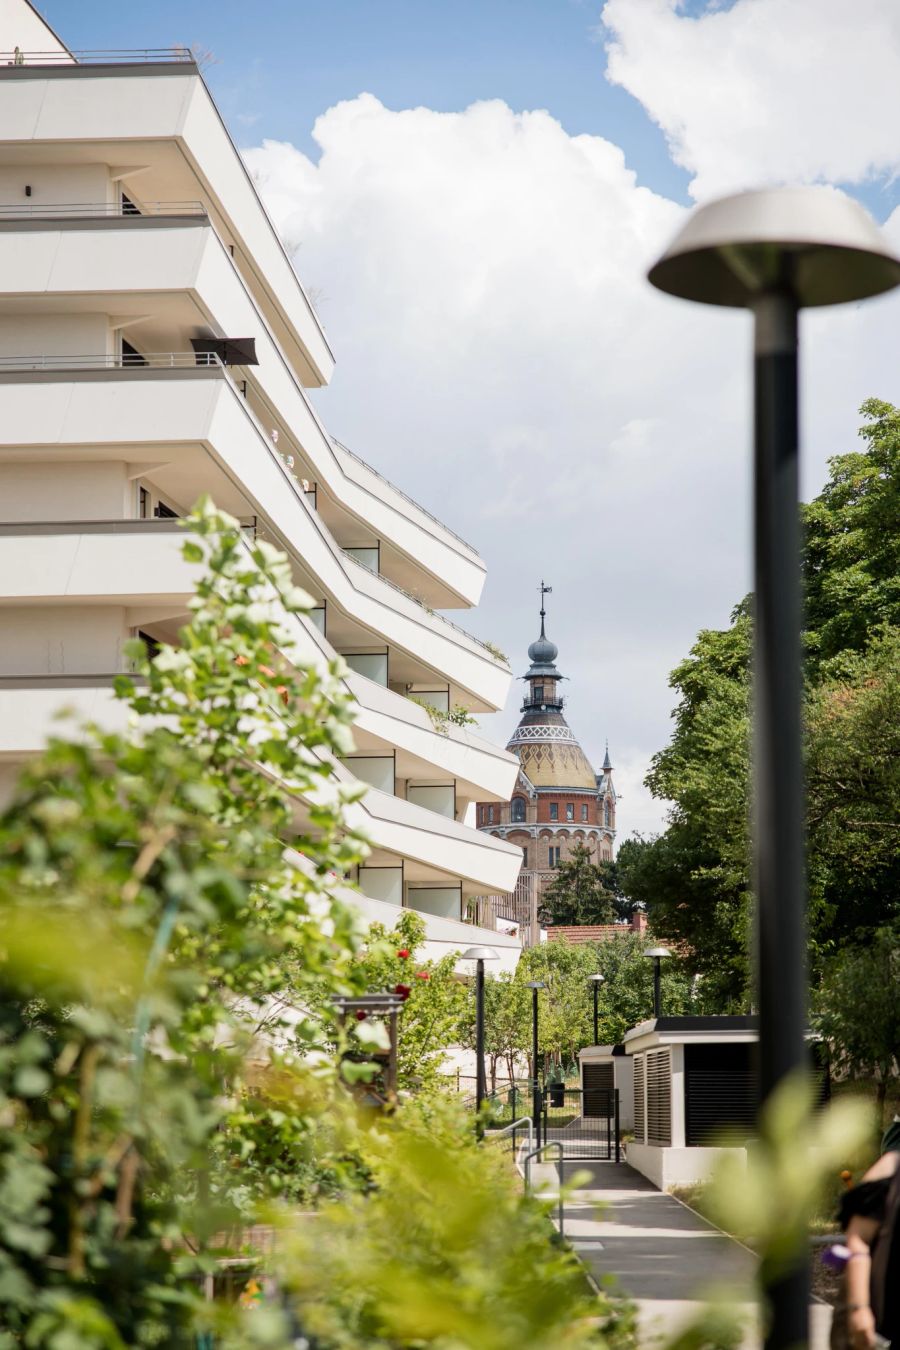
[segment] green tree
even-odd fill
[[[827,967],[817,998],[818,1010],[817,1025],[832,1047],[838,1067],[853,1077],[874,1078],[880,1118],[882,1124],[888,1084],[900,1071],[900,1002],[896,996],[900,978],[900,933],[895,927],[878,929],[863,945],[849,948],[833,959]]]
[[[553,881],[543,892],[541,897],[540,922],[553,925],[611,924],[615,918],[613,894],[607,889],[601,869],[592,861],[590,850],[581,842],[575,844],[568,858],[561,861],[556,869]]]

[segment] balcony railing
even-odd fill
[[[0,221],[10,219],[77,218],[130,218],[146,216],[201,216],[206,214],[206,208],[199,200],[167,202],[142,202],[140,206],[129,202],[81,203],[50,203],[30,201],[13,204],[0,205]]]
[[[337,439],[332,437],[333,443],[341,450],[371,473],[392,490],[440,527],[445,532],[454,538],[476,557],[480,557],[476,549],[458,534],[370,464],[363,458]]]
[[[0,373],[5,372],[55,370],[107,370],[148,368],[159,369],[184,369],[196,367],[224,367],[216,352],[143,352],[139,354],[47,354],[0,357]]]
[[[196,63],[197,57],[190,48],[176,45],[162,48],[54,50],[48,51],[15,49],[11,51],[0,51],[0,66],[45,65],[117,64]]]

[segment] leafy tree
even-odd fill
[[[619,847],[615,860],[601,860],[597,865],[602,884],[610,895],[615,916],[617,920],[630,921],[637,908],[637,902],[628,896],[625,889],[624,879],[635,842],[633,839],[625,839]]]
[[[523,1057],[528,1061],[528,1076],[531,1076],[531,991],[525,988],[520,979],[508,972],[501,972],[496,978],[488,975],[485,981],[484,1018],[486,1067],[492,1092],[496,1090],[499,1067],[502,1061],[508,1079],[512,1081],[521,1076],[521,1064]],[[476,1037],[474,999],[468,995],[460,1030],[460,1043],[470,1050],[475,1050]]]
[[[557,925],[607,924],[614,921],[615,913],[612,893],[606,888],[603,875],[598,866],[592,862],[590,850],[581,842],[575,844],[569,856],[558,864],[552,883],[542,892],[539,918],[542,923]]]
[[[359,992],[395,991],[404,994],[405,1001],[398,1026],[398,1086],[402,1089],[433,1089],[439,1085],[448,1047],[458,1040],[460,1020],[468,1002],[466,989],[455,976],[457,954],[450,953],[436,962],[424,959],[418,953],[424,942],[425,928],[423,919],[414,911],[405,911],[400,915],[394,928],[389,931],[379,924],[371,925],[365,947],[350,966],[350,977]]]
[[[818,997],[818,1026],[833,1048],[838,1066],[853,1077],[874,1078],[880,1116],[882,1123],[888,1084],[900,1070],[900,1001],[896,998],[900,980],[900,930],[885,927],[876,931],[865,944],[846,949],[827,966]]]
[[[287,561],[262,542],[248,550],[238,524],[205,505],[193,517],[184,556],[205,566],[179,649],[165,648],[148,664],[141,643],[131,650],[145,684],[121,677],[117,691],[145,720],[124,737],[95,730],[74,744],[57,739],[24,776],[0,823],[0,911],[4,940],[0,963],[0,1318],[8,1345],[87,1348],[174,1342],[200,1311],[188,1274],[209,1267],[204,1248],[211,1233],[241,1221],[266,1195],[281,1194],[292,1163],[309,1148],[311,1119],[329,1103],[327,1065],[315,1071],[267,1046],[252,1083],[247,1075],[257,1027],[288,982],[300,1007],[311,987],[344,988],[356,940],[355,919],[330,895],[328,877],[360,857],[360,843],[342,829],[341,793],[323,798],[329,756],[346,752],[351,708],[333,671],[320,675],[297,658],[291,624],[310,600],[293,586]],[[238,1106],[253,1101],[256,1125],[281,1108],[283,1148],[268,1167],[254,1167],[255,1135]],[[309,1047],[321,1040],[321,1028],[300,1015],[290,1029],[295,1042]],[[314,832],[298,836],[293,816],[301,798],[313,798]],[[303,850],[309,870],[299,872],[285,859],[285,840]]]

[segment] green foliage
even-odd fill
[[[434,1099],[427,1105],[413,1104],[372,1130],[363,1148],[375,1190],[325,1208],[313,1223],[298,1226],[284,1264],[283,1281],[303,1332],[325,1350],[400,1350],[432,1346],[439,1350],[505,1350],[517,1344],[540,1350],[615,1343],[621,1329],[608,1300],[589,1296],[578,1260],[567,1249],[551,1245],[549,1222],[542,1204],[522,1197],[520,1180],[493,1151],[479,1146],[457,1107],[447,1100]]]
[[[896,919],[900,877],[897,821],[900,817],[900,439],[900,411],[872,399],[863,406],[865,451],[833,458],[828,483],[803,512],[806,603],[808,804],[811,942],[814,974],[836,944]],[[744,602],[726,631],[700,633],[690,655],[670,677],[679,697],[671,743],[654,758],[646,782],[656,797],[672,803],[666,830],[660,837],[620,849],[619,868],[626,895],[644,904],[655,930],[688,945],[722,1012],[746,1008],[749,979],[749,711],[750,605]]]
[[[593,863],[590,850],[581,842],[575,844],[568,857],[560,862],[550,885],[544,889],[541,898],[540,921],[544,924],[565,925],[610,924],[615,918],[613,895],[606,887],[603,874],[598,866]]]
[[[426,711],[431,721],[433,728],[440,734],[446,736],[450,725],[463,726],[476,724],[477,719],[462,705],[454,705],[448,712],[421,699],[411,698],[411,700]]]
[[[877,1097],[882,1117],[889,1082],[900,1070],[900,1002],[896,996],[900,983],[900,932],[895,928],[883,928],[873,933],[865,944],[845,949],[827,965],[817,999],[817,1026],[831,1045],[837,1067],[853,1077],[875,1078]]]
[[[424,920],[415,911],[404,911],[390,932],[378,923],[371,926],[365,947],[351,964],[349,976],[359,992],[398,991],[406,995],[398,1030],[398,1087],[402,1090],[431,1090],[439,1085],[447,1047],[457,1040],[460,1021],[469,1003],[467,990],[455,976],[457,956],[452,952],[436,962],[418,955],[425,939]]]
[[[309,599],[293,586],[287,562],[263,542],[248,548],[236,522],[201,504],[183,552],[205,567],[179,649],[164,648],[150,665],[138,643],[131,651],[143,683],[121,677],[118,692],[144,720],[124,737],[93,730],[76,745],[58,739],[26,772],[0,823],[0,915],[5,938],[0,969],[0,1315],[7,1343],[60,1349],[173,1343],[193,1319],[197,1295],[187,1277],[204,1269],[209,1234],[236,1222],[266,1195],[282,1192],[285,1173],[308,1141],[312,1100],[322,1111],[334,1073],[286,1062],[282,1070],[305,1082],[306,1112],[295,1112],[278,1160],[253,1167],[253,1132],[244,1133],[240,1102],[266,1098],[265,1073],[251,1084],[245,1072],[259,1027],[279,1028],[269,1005],[288,986],[299,1005],[310,988],[343,987],[357,940],[352,917],[330,895],[328,877],[360,857],[360,843],[342,829],[342,799],[328,785],[328,758],[346,752],[351,711],[335,669],[321,676],[296,659],[292,623]],[[311,800],[314,832],[299,836],[294,821],[299,802]],[[291,1035],[311,1045],[322,1032],[300,1018]],[[285,840],[306,856],[306,870],[297,870],[284,857]]]

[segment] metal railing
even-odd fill
[[[366,571],[371,576],[375,576],[381,581],[420,607],[426,614],[453,629],[474,644],[486,651],[497,664],[502,664],[497,656],[488,644],[470,633],[462,627],[434,610],[423,601],[380,572],[374,572],[369,566],[342,549],[343,554],[350,562]]]
[[[381,473],[362,457],[336,438],[332,437],[333,443],[342,451],[352,458],[425,516],[439,526],[442,531],[450,535],[463,545],[469,551],[480,559],[478,551],[460,535],[425,508],[391,480]]]
[[[534,1142],[534,1123],[531,1117],[523,1116],[508,1125],[495,1129],[485,1128],[483,1137],[484,1143],[493,1143],[507,1136],[512,1136],[512,1147],[515,1154],[517,1142],[517,1132],[524,1130],[527,1136],[528,1156],[534,1153],[535,1149]]]
[[[126,202],[80,203],[37,202],[33,201],[0,205],[0,219],[77,217],[94,218],[135,218],[149,216],[183,215],[200,216],[207,214],[205,206],[198,200],[186,201],[142,202],[140,206]]]
[[[47,51],[14,49],[0,52],[0,65],[15,66],[32,65],[132,64],[171,63],[196,64],[197,57],[190,48],[177,45],[163,48],[54,50]]]
[[[216,352],[144,352],[137,354],[47,354],[0,357],[0,372],[9,371],[134,369],[146,368],[161,369],[178,369],[223,366]]]
[[[563,1202],[564,1166],[564,1151],[561,1143],[550,1141],[538,1146],[529,1152],[521,1161],[524,1177],[524,1185],[526,1194],[532,1192],[531,1181],[531,1162],[551,1149],[558,1152],[557,1168],[559,1177],[559,1187],[557,1201],[558,1219],[557,1219],[560,1238],[564,1237],[564,1206]]]

